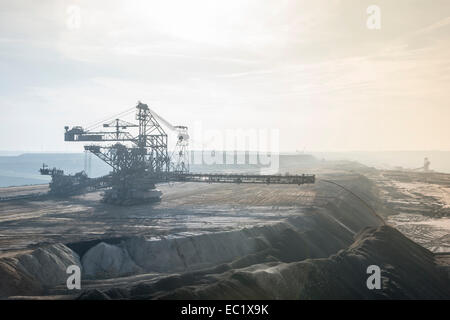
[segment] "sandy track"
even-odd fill
[[[410,238],[433,252],[450,252],[450,225],[449,221],[450,213],[450,175],[441,173],[426,173],[398,171],[382,171],[370,176],[380,190],[380,195],[385,203],[385,213],[390,215],[387,219],[390,225],[394,226]]]

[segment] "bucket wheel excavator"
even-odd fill
[[[75,126],[71,128],[65,126],[64,141],[79,142],[89,143],[84,146],[85,150],[93,154],[110,166],[112,170],[108,176],[91,179],[82,174],[67,177],[61,170],[49,169],[44,166],[41,170],[41,174],[51,175],[50,192],[56,195],[69,195],[77,192],[106,188],[103,198],[104,202],[120,205],[130,205],[139,203],[159,201],[161,197],[161,192],[155,188],[158,183],[171,181],[176,182],[239,183],[294,184],[315,183],[315,175],[251,175],[229,174],[206,174],[189,172],[189,135],[187,126],[174,126],[155,112],[146,104],[138,102],[137,106],[121,113],[114,118],[95,123],[88,127]],[[175,149],[169,157],[168,148],[168,135],[161,124],[166,128],[178,135]],[[126,121],[119,118],[131,115],[135,112],[134,121]]]

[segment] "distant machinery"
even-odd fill
[[[411,170],[416,171],[430,172],[430,165],[431,163],[428,158],[429,157],[425,157],[424,160],[424,162],[423,166]]]
[[[64,173],[64,171],[56,168],[51,169],[44,163],[42,167],[39,171],[40,171],[41,175],[48,175],[53,177],[54,176],[59,175],[63,175]]]
[[[124,205],[160,200],[161,192],[156,189],[155,185],[160,182],[171,181],[221,183],[257,183],[296,184],[315,183],[315,175],[288,175],[282,176],[213,174],[189,173],[189,135],[187,126],[174,126],[149,108],[147,104],[138,101],[137,106],[119,114],[123,117],[135,112],[136,123],[115,118],[96,123],[86,128],[79,126],[65,127],[64,141],[79,142],[89,142],[93,143],[83,146],[85,150],[95,155],[112,167],[112,171],[109,175],[95,179],[89,178],[84,172],[69,176],[64,175],[62,170],[42,168],[41,174],[52,175],[51,193],[61,195],[68,195],[90,189],[108,188],[105,192],[103,200],[109,203]],[[169,157],[168,151],[168,135],[160,124],[177,133],[175,149]],[[103,143],[112,143],[107,145]]]
[[[49,175],[52,179],[49,186],[51,195],[62,196],[70,194],[77,194],[97,189],[106,187],[110,185],[109,176],[105,176],[100,178],[92,179],[88,178],[87,174],[83,171],[76,173],[73,175],[65,175],[63,170],[55,168],[50,169],[45,163],[40,170],[41,175]]]
[[[430,162],[426,156],[424,159],[424,163],[423,170],[426,172],[430,171]]]

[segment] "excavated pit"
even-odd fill
[[[1,291],[2,297],[11,296],[36,295],[73,295],[64,287],[67,277],[66,268],[73,263],[81,267],[84,284],[88,291],[94,287],[122,287],[116,284],[116,280],[141,275],[151,282],[176,274],[183,274],[224,267],[228,269],[248,267],[255,264],[280,262],[287,263],[309,259],[325,258],[350,245],[357,230],[367,225],[377,226],[382,224],[379,217],[369,214],[362,218],[353,218],[361,209],[361,204],[343,199],[332,206],[304,208],[278,222],[264,222],[253,227],[235,228],[229,231],[214,232],[206,231],[187,236],[183,233],[157,237],[135,236],[106,238],[62,244],[52,244],[14,258],[3,258],[20,276],[12,286],[14,290],[4,287]],[[51,270],[52,278],[47,278],[40,268]]]
[[[15,254],[4,254],[0,259],[0,297],[8,298],[120,299],[176,299],[180,298],[217,299],[247,299],[398,298],[448,298],[448,276],[432,253],[411,241],[395,230],[384,225],[384,220],[372,210],[383,213],[383,205],[376,187],[365,177],[354,173],[345,175],[332,173],[327,178],[358,192],[358,197],[324,182],[305,187],[289,186],[243,186],[233,185],[219,186],[183,184],[164,188],[164,200],[155,206],[140,206],[124,209],[98,204],[99,197],[96,193],[75,197],[62,203],[38,202],[34,204],[40,211],[26,211],[27,226],[15,233],[43,228],[60,231],[52,237],[38,231],[28,238],[8,236],[8,231],[19,225],[22,204],[11,204],[0,222],[7,237],[0,241],[2,247],[15,248]],[[383,269],[384,292],[367,292],[365,285],[367,264],[379,264]],[[80,266],[82,273],[82,291],[71,291],[66,288],[66,268],[73,264]],[[406,282],[408,278],[423,288],[423,295]],[[71,228],[60,229],[60,221]]]

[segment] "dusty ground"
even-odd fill
[[[344,191],[335,186],[319,182],[313,185],[251,185],[188,183],[162,184],[157,187],[164,193],[160,203],[127,207],[118,207],[101,203],[101,191],[64,199],[24,200],[0,202],[0,256],[10,256],[22,251],[32,249],[42,244],[59,243],[69,243],[104,238],[110,238],[137,235],[144,235],[148,237],[157,237],[173,235],[185,235],[228,230],[279,221],[289,216],[299,214],[309,207],[322,207],[333,201]],[[296,162],[296,158],[286,158],[282,164],[284,170],[294,174],[308,172],[315,173],[320,177],[338,181],[352,189],[358,189],[360,196],[370,202],[369,191],[357,183],[359,175],[348,169],[364,168],[354,163],[315,163],[304,168]],[[20,187],[0,188],[0,197],[41,193],[48,189],[48,185],[38,185]]]
[[[45,243],[67,243],[102,238],[109,238],[142,234],[155,237],[173,235],[184,235],[227,230],[274,222],[301,212],[303,208],[322,204],[333,199],[336,194],[325,195],[317,194],[317,185],[291,186],[267,185],[260,186],[252,185],[180,183],[164,184],[157,186],[163,193],[162,202],[155,204],[127,207],[117,207],[100,203],[101,191],[64,199],[37,200],[33,201],[23,200],[0,203],[0,254],[4,256],[13,254],[21,250],[33,248],[37,245]],[[28,192],[34,191],[32,187],[26,187]],[[35,189],[41,190],[43,186],[36,186]]]
[[[7,197],[25,195],[33,193],[44,193],[48,192],[49,188],[47,183],[43,185],[32,185],[26,186],[8,187],[0,188],[0,198]]]
[[[450,252],[448,215],[449,205],[449,175],[436,174],[431,176],[374,170],[354,163],[319,163],[306,171],[317,174],[317,184],[304,186],[211,184],[191,183],[162,184],[157,187],[163,192],[162,202],[158,203],[128,207],[118,207],[100,203],[101,191],[64,199],[24,200],[0,202],[0,258],[7,258],[3,268],[19,279],[26,279],[26,274],[14,275],[14,269],[23,254],[35,254],[35,249],[61,243],[66,244],[82,256],[90,248],[102,241],[115,245],[134,237],[148,240],[197,239],[201,235],[214,235],[228,231],[250,230],[256,238],[267,239],[270,250],[261,256],[255,257],[251,254],[242,261],[231,264],[227,268],[246,267],[274,259],[279,262],[300,261],[306,258],[324,258],[350,245],[353,237],[365,226],[377,226],[382,222],[378,214],[414,241],[435,252]],[[143,286],[151,286],[171,275],[147,268],[138,274],[97,279],[83,280],[83,288],[107,290],[118,288],[131,288]],[[45,191],[47,185],[0,189],[0,197]],[[27,290],[28,286],[37,292],[42,289],[31,280],[27,280],[25,287],[10,291],[14,296]],[[67,294],[65,287],[60,285],[45,294],[52,295]],[[296,168],[294,163],[290,163],[287,167],[291,173],[305,172],[304,168]],[[270,229],[284,221],[289,222],[287,226],[275,227],[285,231],[278,233]],[[449,261],[443,256],[439,256],[440,264],[447,265]],[[302,250],[297,241],[306,245]],[[329,181],[335,182],[341,186],[332,185]],[[283,250],[292,253],[288,257]]]
[[[384,202],[384,214],[388,215],[387,220],[389,224],[395,227],[412,239],[430,250],[436,252],[450,252],[450,174],[446,174],[433,172],[428,173],[420,172],[394,171],[380,171],[369,175],[370,179],[375,182],[380,191],[380,197]]]

